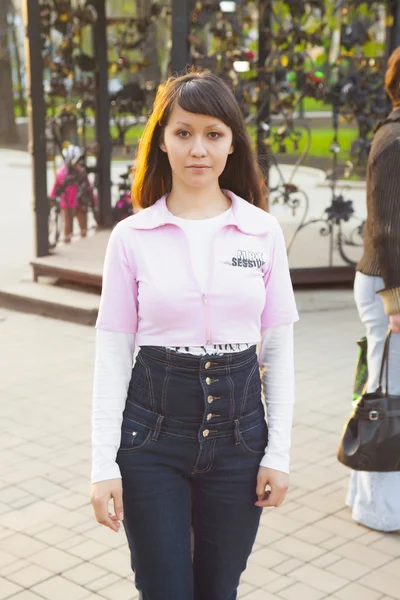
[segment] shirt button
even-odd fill
[[[210,413],[207,415],[207,421],[210,421],[212,419],[213,415],[214,414]]]
[[[208,437],[209,433],[210,433],[208,429],[205,429],[203,432],[203,437]]]
[[[207,377],[206,380],[205,379],[207,385],[210,385],[212,381],[210,377]]]
[[[211,362],[208,361],[205,365],[205,369],[209,369],[211,366]]]
[[[214,399],[212,395],[209,395],[207,399],[208,403],[210,404],[212,403]]]

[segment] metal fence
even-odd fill
[[[27,31],[27,72],[29,79],[38,256],[49,253],[49,210],[47,186],[47,161],[59,162],[63,147],[70,142],[86,148],[87,170],[98,193],[97,220],[102,226],[113,226],[110,165],[113,155],[133,157],[134,148],[160,80],[191,65],[218,73],[233,89],[244,114],[270,188],[270,209],[283,224],[294,280],[300,283],[351,281],[362,243],[365,197],[362,179],[375,124],[390,111],[382,83],[387,56],[399,43],[399,0],[380,2],[309,0],[260,1],[172,0],[134,3],[131,14],[118,13],[115,3],[96,0],[85,2],[62,0],[24,0]]]

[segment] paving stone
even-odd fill
[[[331,533],[325,530],[319,528],[318,525],[308,525],[302,529],[293,533],[292,536],[299,539],[312,544],[318,545],[332,538]]]
[[[367,587],[372,588],[372,589],[394,598],[398,598],[400,591],[400,578],[387,573],[383,575],[377,571],[373,571],[363,577],[362,583]]]
[[[117,575],[113,573],[108,573],[108,574],[98,579],[96,579],[91,582],[87,583],[85,587],[89,589],[94,592],[101,592],[101,590],[120,580],[122,578]]]
[[[266,591],[273,593],[278,593],[296,583],[294,579],[284,575],[268,583],[265,587]]]
[[[349,582],[345,578],[339,577],[328,572],[326,570],[320,569],[311,565],[304,565],[304,566],[292,572],[290,576],[306,585],[308,585],[327,594],[331,594],[343,587]]]
[[[341,589],[335,592],[335,595],[341,600],[381,600],[381,593],[371,589],[366,588],[358,582],[354,582],[347,585]]]
[[[106,575],[107,575],[107,571],[95,565],[88,562],[84,562],[69,570],[63,572],[62,576],[80,585],[86,585],[92,581],[97,580]]]
[[[13,562],[7,564],[0,568],[0,576],[7,578],[9,578],[9,575],[23,569],[31,564],[27,560],[23,559],[17,559],[13,556]]]
[[[238,588],[238,599],[244,598],[244,597],[250,593],[250,592],[255,590],[254,586],[251,585],[245,582],[240,583],[240,584]]]
[[[326,552],[326,553],[311,562],[312,565],[316,567],[325,569],[326,568],[336,563],[341,560],[341,556],[338,555],[333,552]]]
[[[388,554],[394,557],[400,556],[400,535],[396,534],[388,535],[386,534],[382,539],[374,543],[370,547],[371,549]]]
[[[106,553],[110,549],[104,545],[93,541],[87,540],[82,543],[72,547],[68,551],[69,553],[80,558],[84,560],[91,560],[95,558]]]
[[[297,559],[290,559],[286,561],[282,563],[281,563],[274,567],[274,571],[275,571],[283,575],[289,574],[296,569],[304,565],[304,562]]]
[[[14,594],[15,594],[23,589],[18,585],[17,585],[10,581],[2,577],[0,577],[0,599],[2,600],[8,598]]]
[[[29,565],[22,569],[20,569],[12,574],[8,575],[8,579],[26,588],[29,588],[40,582],[53,577],[53,572],[43,568],[36,565]]]
[[[49,546],[31,537],[21,533],[17,533],[12,536],[0,541],[0,549],[20,558],[24,558],[38,552],[44,550]]]
[[[249,594],[245,596],[245,600],[276,600],[276,596],[262,589],[258,589],[253,592],[250,592]]]
[[[61,573],[75,566],[80,563],[80,559],[56,548],[47,548],[47,549],[35,554],[30,557],[30,561],[37,565],[49,570],[54,573]]]
[[[362,529],[357,527],[352,527],[345,521],[335,516],[331,515],[323,519],[318,522],[318,526],[320,529],[324,529],[336,535],[338,535],[346,539],[352,540],[358,538],[364,533]]]
[[[24,590],[12,596],[10,600],[43,600],[43,597],[36,594],[29,590]]]
[[[51,526],[42,532],[37,534],[35,537],[46,544],[51,545],[57,545],[61,543],[74,537],[74,532],[59,526]]]
[[[253,563],[270,568],[272,568],[277,565],[285,561],[288,556],[271,548],[266,547],[258,551],[253,552],[249,559],[249,562]]]
[[[364,565],[358,563],[352,560],[345,558],[340,560],[329,566],[327,564],[327,570],[346,579],[353,581],[358,580],[366,574],[370,572],[370,568]]]
[[[256,587],[260,587],[264,586],[270,582],[275,580],[279,578],[279,575],[270,569],[249,562],[245,571],[242,575],[242,581],[246,582]]]
[[[33,586],[32,591],[43,597],[47,600],[86,600],[91,593],[90,591],[68,580],[61,576],[55,576],[35,586]]]
[[[296,583],[282,591],[278,594],[286,600],[319,600],[322,598],[326,597],[324,592],[321,592],[302,583]]]
[[[134,592],[136,589],[133,582],[126,579],[122,579],[101,590],[101,595],[110,600],[131,600]]]
[[[380,567],[388,563],[392,560],[391,556],[371,547],[367,547],[356,542],[347,542],[349,543],[337,547],[335,551],[338,554],[351,560],[357,557],[357,562],[373,569]]]
[[[128,577],[132,572],[130,562],[128,557],[117,550],[113,550],[92,559],[92,563],[97,565],[112,573],[113,573],[121,577]]]
[[[325,550],[313,545],[289,536],[272,544],[271,548],[280,552],[287,556],[289,556],[307,562],[311,561],[325,553]]]

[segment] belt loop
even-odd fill
[[[157,441],[158,441],[159,436],[161,429],[162,424],[164,419],[164,416],[163,415],[159,415],[157,420],[156,427],[156,428],[152,437],[152,440]]]
[[[235,419],[235,443],[236,445],[240,444],[240,437],[239,420],[237,419]]]

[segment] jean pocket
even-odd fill
[[[131,452],[143,449],[148,445],[151,440],[153,431],[148,427],[137,422],[124,419],[122,424],[121,433],[121,441],[119,451],[122,452]]]
[[[268,442],[268,429],[267,425],[265,421],[264,421],[244,431],[240,432],[240,439],[241,445],[246,452],[252,455],[257,455],[261,457],[265,452]]]

